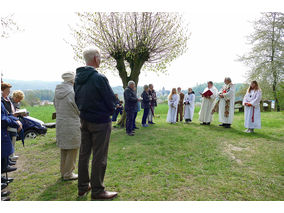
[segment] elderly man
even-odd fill
[[[103,184],[107,163],[107,155],[111,132],[112,124],[110,117],[113,113],[115,108],[115,96],[110,86],[107,78],[96,70],[100,65],[101,60],[99,51],[93,48],[88,48],[83,53],[83,57],[86,63],[86,66],[77,68],[74,88],[75,90],[75,100],[80,112],[81,124],[81,144],[79,157],[78,176],[78,196],[84,196],[92,189],[91,199],[111,199],[117,196],[117,192],[111,192],[105,191],[105,188]],[[93,153],[91,177],[89,179],[89,163],[91,152]],[[89,182],[91,182],[91,186],[89,186]]]
[[[75,169],[77,153],[81,143],[80,138],[81,138],[80,129],[80,124],[79,111],[75,102],[73,84],[74,84],[75,74],[74,72],[67,72],[62,75],[64,82],[56,86],[55,93],[54,103],[56,111],[56,139],[58,147],[61,149],[61,161],[60,166],[61,176],[63,180],[74,180],[78,179],[78,175],[73,173],[74,169]]]
[[[235,87],[232,83],[231,78],[227,77],[226,77],[224,81],[225,84],[219,93],[219,99],[220,97],[219,106],[219,122],[223,123],[218,126],[222,126],[226,128],[230,128],[233,121],[234,115],[235,94]]]
[[[125,105],[126,117],[126,131],[127,135],[132,136],[134,136],[133,129],[133,125],[134,121],[135,113],[137,110],[137,103],[139,100],[137,97],[135,90],[135,82],[133,81],[129,81],[128,83],[128,87],[125,89],[124,94]]]

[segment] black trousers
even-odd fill
[[[135,113],[134,111],[127,111],[126,114],[126,133],[131,133],[133,130],[133,125]]]
[[[108,149],[111,132],[112,127],[111,122],[99,124],[93,123],[83,120],[81,120],[81,144],[79,157],[78,174],[78,188],[79,192],[83,192],[87,191],[90,182],[92,189],[92,195],[98,194],[103,191],[104,191],[104,187],[103,183],[106,169],[107,165],[107,159]],[[93,154],[91,170],[91,179],[89,176],[89,162],[91,153]]]

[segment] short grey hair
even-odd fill
[[[150,87],[148,85],[144,85],[143,89],[144,87],[144,90],[146,90]]]
[[[131,80],[131,81],[128,82],[128,86],[133,85],[134,84],[135,86],[135,82]]]
[[[94,59],[94,57],[100,57],[100,53],[98,49],[94,47],[89,47],[83,50],[83,57],[86,63],[87,64],[93,61]]]
[[[225,77],[225,81],[229,81],[231,84],[232,81],[230,77]]]

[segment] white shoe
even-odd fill
[[[14,157],[13,155],[10,159],[13,161],[17,161],[19,157],[19,156],[14,155]]]
[[[73,172],[71,176],[67,178],[63,178],[63,180],[67,181],[68,180],[77,180],[78,178],[78,174],[75,174]]]

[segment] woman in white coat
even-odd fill
[[[167,118],[167,122],[172,124],[176,123],[177,111],[178,104],[179,100],[179,95],[178,97],[176,88],[173,88],[171,93],[170,94],[168,98],[168,104],[169,108]]]
[[[193,90],[192,92],[192,88],[189,88],[188,90],[188,94],[185,95],[184,100],[184,118],[186,123],[188,123],[192,121],[194,113],[195,103],[195,94]]]
[[[61,177],[65,180],[74,180],[78,178],[78,175],[73,173],[74,169],[75,169],[77,153],[81,143],[80,120],[79,115],[79,111],[75,102],[74,96],[74,92],[73,87],[75,75],[73,72],[67,72],[62,75],[63,82],[56,86],[55,93],[54,103],[56,111],[56,139],[58,147],[61,149],[61,164],[60,162]]]
[[[260,129],[261,127],[261,122],[260,107],[260,103],[262,96],[262,92],[258,85],[257,81],[252,81],[243,100],[244,110],[245,121],[244,124],[247,129],[245,132],[250,133],[254,132],[254,129]]]

